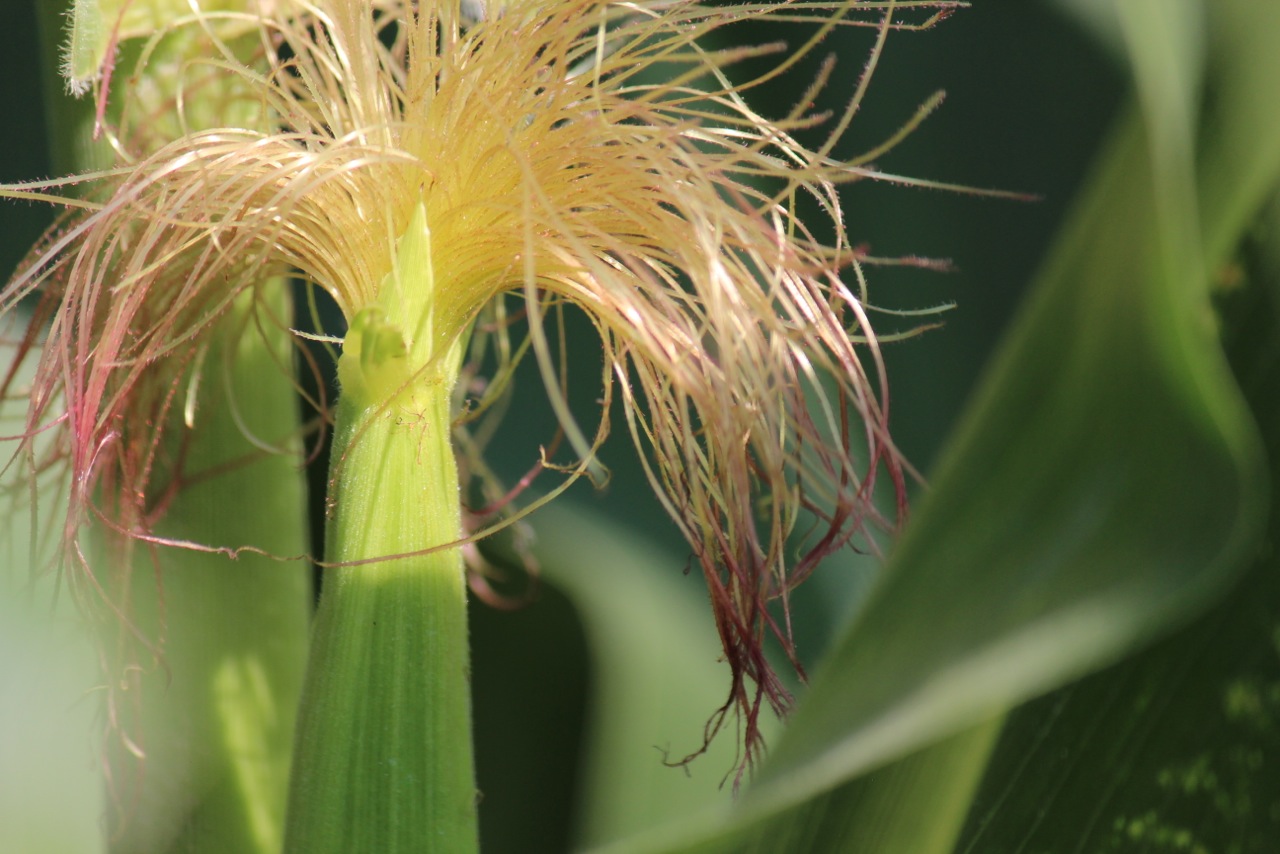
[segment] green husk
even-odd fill
[[[459,367],[460,341],[436,352],[432,313],[435,283],[425,211],[420,204],[399,244],[382,305],[366,307],[354,317],[346,336],[338,373],[344,386],[337,410],[329,492],[325,577],[301,711],[285,851],[300,854],[338,854],[360,850],[395,854],[425,851],[467,852],[478,848],[464,564],[457,542],[462,532],[458,474],[452,446],[451,398]]]
[[[250,552],[231,563],[223,554],[134,546],[134,566],[123,585],[107,580],[107,595],[128,605],[126,629],[108,620],[101,640],[113,683],[125,676],[111,693],[107,828],[112,852],[210,851],[271,852],[279,851],[295,712],[305,662],[311,598],[310,568],[302,561],[282,562]],[[250,547],[277,556],[300,556],[308,550],[297,397],[291,377],[292,346],[279,321],[291,311],[285,282],[276,279],[241,299],[211,334],[190,409],[172,416],[173,447],[184,446],[184,477],[226,468],[179,491],[154,533],[160,537],[218,548]],[[191,11],[187,3],[79,2],[70,16],[70,43],[60,57],[71,88],[97,74],[106,58],[121,63],[135,56],[138,41]],[[53,159],[58,171],[81,172],[109,166],[112,155],[104,140],[93,138],[95,104],[91,98],[74,99],[47,84]],[[147,70],[161,99],[191,43],[178,37],[157,49]],[[188,107],[188,119],[210,124],[247,118],[234,92],[211,92],[209,103]],[[58,58],[57,33],[64,20],[60,3],[40,3],[42,41],[49,65]],[[99,554],[94,566],[108,567],[113,558]]]

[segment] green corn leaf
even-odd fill
[[[149,36],[192,14],[192,4],[187,0],[74,0],[68,19],[68,33],[63,55],[62,74],[70,91],[83,94],[100,75],[104,68],[114,62],[115,52],[121,43],[127,39]],[[245,0],[202,0],[200,10],[205,13],[249,12],[253,4]],[[238,29],[245,29],[248,24],[241,24]]]
[[[639,841],[639,850],[690,851],[746,850],[766,834],[868,822],[886,822],[881,843],[851,851],[949,851],[959,827],[956,811],[928,807],[939,777],[908,766],[928,762],[963,795],[981,776],[991,731],[981,723],[1018,702],[1113,661],[1212,603],[1238,576],[1257,544],[1267,494],[1259,440],[1222,355],[1208,302],[1208,273],[1224,260],[1223,219],[1254,209],[1267,192],[1250,181],[1272,168],[1260,155],[1214,173],[1236,175],[1236,187],[1214,189],[1222,200],[1200,211],[1197,192],[1211,163],[1196,163],[1200,7],[1185,4],[1131,4],[1124,12],[1141,107],[1121,123],[1041,276],[1035,293],[988,375],[869,605],[826,661],[757,782],[735,808],[703,815],[701,823]],[[895,831],[878,787],[892,785],[915,809],[915,831]],[[1220,53],[1251,41],[1215,29],[1207,67],[1218,68]],[[836,836],[820,836],[789,850],[839,850]],[[1252,99],[1224,98],[1243,114],[1265,110]],[[879,767],[872,777],[820,794]]]
[[[121,582],[104,570],[100,581],[118,601],[128,601],[136,638],[109,620],[96,639],[109,678],[129,684],[97,692],[93,704],[110,695],[100,750],[113,777],[102,785],[111,803],[101,822],[113,852],[181,850],[267,852],[279,849],[297,700],[306,656],[311,599],[310,568],[299,559],[286,564],[252,552],[231,563],[221,555],[188,550],[137,548],[133,573]],[[195,374],[185,378],[188,411],[174,416],[188,473],[227,472],[189,485],[171,505],[155,533],[170,540],[230,548],[248,545],[278,556],[298,556],[307,550],[295,385],[285,371],[292,357],[290,341],[275,319],[288,315],[289,301],[280,281],[272,297],[242,299],[222,320]],[[149,35],[192,15],[190,2],[77,2],[66,17],[73,32],[64,60],[74,63],[91,41],[96,63],[115,56],[121,40]],[[113,162],[107,142],[92,137],[94,104],[47,90],[54,160],[60,170],[87,171]],[[152,58],[150,94],[162,100],[182,81],[178,73],[156,73],[162,57],[171,72],[191,57],[177,39]],[[205,90],[229,97],[188,113],[208,123],[262,112],[260,105],[237,105],[232,92]],[[43,47],[49,59],[65,3],[40,2]],[[246,10],[245,0],[202,3],[203,12]],[[111,559],[102,552],[91,557],[95,569],[110,565]],[[51,495],[40,494],[41,512],[48,518]]]
[[[1280,778],[1272,770],[1280,749],[1280,576],[1274,551],[1261,554],[1242,584],[1226,600],[1190,626],[1135,658],[1016,710],[1010,715],[974,804],[957,854],[1010,854],[1021,851],[1267,851],[1280,834]],[[1280,473],[1280,405],[1273,391],[1280,379],[1280,290],[1280,197],[1274,197],[1267,221],[1243,259],[1247,286],[1222,298],[1225,332],[1233,362],[1267,442],[1272,482]],[[1273,506],[1269,527],[1270,541],[1280,537],[1280,515]]]
[[[105,800],[93,743],[95,708],[85,691],[99,679],[93,643],[63,580],[52,570],[56,556],[48,535],[50,520],[57,521],[59,508],[50,500],[33,509],[25,482],[14,476],[26,462],[20,458],[11,462],[5,446],[0,450],[0,577],[0,769],[0,835],[6,848],[31,854],[55,854],[72,851],[88,854],[104,850],[99,828]],[[20,433],[25,423],[25,400],[0,398],[0,437]],[[27,317],[20,315],[0,325],[0,364],[9,365],[15,352],[12,343]],[[19,367],[16,384],[30,383],[34,366],[29,360]]]
[[[1024,851],[1267,851],[1280,833],[1280,786],[1272,768],[1280,749],[1280,601],[1274,553],[1260,555],[1243,584],[1224,602],[1176,636],[1129,661],[1015,711],[1003,733],[957,851],[966,854]],[[1280,374],[1280,194],[1280,110],[1267,93],[1280,71],[1273,38],[1280,29],[1280,7],[1233,1],[1211,6],[1208,97],[1198,168],[1204,240],[1218,279],[1224,341],[1267,446],[1273,484],[1280,472],[1280,410],[1274,392]],[[1266,193],[1274,194],[1266,214],[1244,232],[1252,238],[1238,262],[1223,263]],[[1280,516],[1272,506],[1269,541],[1280,537]]]
[[[539,512],[539,555],[549,579],[563,589],[581,613],[592,656],[593,690],[582,792],[586,793],[578,834],[581,843],[596,844],[644,830],[671,816],[687,815],[710,804],[727,804],[732,795],[724,777],[736,767],[733,738],[723,737],[686,770],[664,766],[662,759],[678,760],[699,747],[706,717],[725,700],[728,684],[720,646],[698,581],[680,574],[684,561],[677,555],[664,552],[589,513],[558,504]]]

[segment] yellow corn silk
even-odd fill
[[[874,551],[868,529],[893,526],[870,501],[879,479],[888,479],[901,509],[904,470],[888,434],[885,379],[864,296],[866,258],[846,235],[838,185],[870,178],[915,183],[871,167],[906,131],[850,161],[835,158],[891,31],[929,27],[958,7],[955,2],[822,2],[806,4],[509,0],[496,6],[450,0],[314,0],[199,6],[185,8],[150,45],[185,34],[208,42],[211,60],[181,66],[189,81],[224,78],[251,118],[164,124],[167,143],[141,147],[127,165],[99,177],[94,197],[47,257],[10,284],[0,308],[55,280],[62,295],[52,352],[80,352],[77,372],[45,371],[46,382],[68,400],[72,470],[86,487],[112,471],[142,495],[147,473],[113,441],[123,423],[142,446],[159,442],[139,398],[166,363],[195,364],[205,333],[270,272],[293,271],[332,297],[350,325],[339,370],[345,401],[337,413],[433,411],[461,372],[488,371],[491,382],[462,384],[448,401],[453,413],[494,411],[516,360],[531,352],[576,459],[554,464],[576,476],[587,471],[609,427],[607,404],[594,431],[581,429],[568,412],[551,319],[565,304],[579,308],[598,329],[604,354],[604,400],[618,396],[654,488],[702,568],[732,674],[729,698],[709,733],[733,710],[743,713],[747,762],[754,758],[762,709],[785,710],[791,698],[761,649],[771,633],[790,649],[790,627],[768,611],[827,554],[852,543]],[[837,27],[868,27],[870,53],[852,98],[834,116],[811,111],[838,64],[829,56],[787,113],[770,119],[748,105],[745,93],[787,75]],[[70,58],[90,78],[118,34],[171,5],[85,3]],[[794,25],[795,43],[713,49],[706,46],[742,22]],[[126,122],[135,129],[159,102],[144,94]],[[229,46],[243,37],[255,46],[251,65]],[[174,100],[184,110],[200,89],[186,82]],[[119,30],[101,29],[113,9],[127,11]],[[908,131],[938,102],[933,98],[909,121]],[[453,429],[471,454],[466,422]],[[797,556],[792,534],[808,529]],[[45,186],[24,191],[47,200]]]

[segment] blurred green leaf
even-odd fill
[[[6,572],[0,575],[0,769],[0,841],[6,851],[46,854],[103,851],[100,823],[105,800],[92,739],[95,704],[87,697],[95,676],[93,645],[77,621],[64,588],[56,608],[53,579],[46,576],[35,583]],[[5,558],[11,544],[20,555],[26,544],[20,537],[5,543]]]
[[[1280,750],[1280,585],[1273,545],[1255,563],[1245,583],[1226,600],[1182,632],[1130,661],[1022,708],[1011,716],[977,799],[959,852],[1070,851],[1270,851],[1280,831],[1280,781],[1271,768]],[[1265,194],[1280,192],[1280,107],[1269,93],[1280,76],[1280,56],[1273,48],[1280,29],[1280,5],[1229,1],[1208,6],[1211,40],[1198,172],[1205,251],[1218,286],[1224,341],[1267,445],[1272,484],[1280,474],[1280,403],[1273,392],[1280,377],[1280,196],[1275,195],[1241,262],[1226,261]],[[1280,538],[1280,515],[1272,508],[1269,542]]]
[[[915,805],[915,829],[863,850],[918,852],[951,850],[957,812],[928,808],[939,776],[890,768],[871,780],[851,784],[768,825],[768,816],[950,736],[951,740],[909,760],[934,766],[964,794],[985,767],[986,726],[954,736],[1011,706],[1115,660],[1209,605],[1238,576],[1257,541],[1267,495],[1259,440],[1219,347],[1209,305],[1206,272],[1224,259],[1201,250],[1223,248],[1217,221],[1201,224],[1194,153],[1201,61],[1198,5],[1122,3],[1142,109],[1122,121],[1040,278],[1037,289],[971,405],[925,499],[863,614],[829,657],[759,778],[737,806],[648,842],[661,851],[743,850],[735,840],[808,827],[810,846],[823,816],[857,827],[855,809],[876,821],[879,783]],[[1214,51],[1264,43],[1217,32]],[[1222,191],[1221,210],[1240,209],[1231,193]],[[1235,169],[1240,176],[1267,172],[1264,164]],[[787,850],[836,850],[833,836],[818,848],[794,847]],[[1240,186],[1235,192],[1261,200],[1256,188]]]
[[[548,579],[563,589],[581,613],[591,653],[593,686],[585,767],[581,787],[584,796],[578,836],[581,844],[597,844],[642,831],[672,817],[686,815],[711,804],[727,805],[731,796],[725,778],[737,766],[733,734],[715,740],[707,754],[686,769],[666,766],[662,760],[677,761],[700,747],[706,718],[727,698],[728,672],[720,660],[722,652],[698,578],[680,574],[686,560],[664,552],[598,516],[560,502],[538,513],[539,553]]]
[[[1280,108],[1276,96],[1276,81],[1280,79],[1280,53],[1275,48],[1280,39],[1280,3],[1248,0],[1214,0],[1208,4],[1209,49],[1204,114],[1200,136],[1198,175],[1205,250],[1211,264],[1221,264],[1231,253],[1266,198],[1280,182]]]
[[[1273,771],[1280,746],[1280,579],[1274,557],[1259,564],[1233,596],[1185,631],[1124,663],[1020,708],[1010,716],[979,792],[956,854],[1014,854],[1018,852],[1224,851],[1251,854],[1271,851],[1280,833],[1280,777]]]
[[[726,826],[696,838],[694,834],[676,843],[672,834],[665,850],[677,850],[685,854],[771,854],[778,852],[818,852],[822,854],[950,851],[963,822],[995,736],[1000,732],[1000,719],[993,719],[948,737],[916,753],[824,792],[778,814],[764,814],[760,819],[727,817]],[[656,850],[661,846],[653,845],[642,850]]]
[[[1010,717],[978,795],[959,854],[1001,854],[1024,851],[1271,851],[1280,835],[1280,778],[1273,769],[1280,752],[1280,576],[1273,544],[1280,538],[1280,513],[1273,504],[1268,541],[1273,545],[1258,558],[1243,584],[1212,611],[1170,639],[1120,665],[1016,710]],[[1224,342],[1267,444],[1272,483],[1280,476],[1280,399],[1273,393],[1280,380],[1280,198],[1277,194],[1237,264],[1227,268],[1244,283],[1220,295]],[[1241,190],[1255,196],[1256,186]]]
[[[45,489],[39,515],[33,520],[31,496],[23,477],[25,458],[10,459],[15,443],[0,443],[0,849],[31,854],[102,851],[100,824],[105,800],[93,738],[96,708],[89,689],[99,680],[93,643],[74,606],[66,584],[57,573],[50,522],[56,532],[59,508],[50,490]],[[0,398],[0,438],[21,433],[25,424],[25,400]],[[16,332],[26,321],[20,314],[0,324],[0,365],[10,365]],[[14,380],[18,387],[30,381],[34,364],[28,359]]]

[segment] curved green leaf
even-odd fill
[[[977,798],[957,854],[1011,854],[1023,851],[1268,851],[1280,835],[1280,778],[1273,771],[1280,754],[1280,576],[1274,551],[1262,554],[1243,584],[1225,601],[1183,631],[1127,662],[1018,709],[1010,716]],[[1280,475],[1280,401],[1274,392],[1280,377],[1280,187],[1273,180],[1273,201],[1240,265],[1246,286],[1221,296],[1224,336],[1236,371],[1268,446],[1272,482]],[[1218,129],[1216,137],[1253,132],[1259,122]],[[1273,506],[1268,539],[1280,538],[1280,512]],[[1250,183],[1242,194],[1255,195],[1258,188]],[[1267,71],[1260,57],[1255,69]]]
[[[1130,660],[1018,709],[1009,717],[955,854],[997,854],[1079,852],[1269,851],[1280,834],[1280,777],[1274,773],[1280,746],[1280,578],[1274,558],[1261,563],[1229,599],[1183,632]]]
[[[731,794],[724,777],[737,766],[732,737],[717,738],[706,755],[686,769],[665,766],[663,759],[678,760],[700,747],[707,716],[724,702],[729,679],[700,580],[680,573],[685,560],[658,549],[597,516],[561,503],[538,512],[539,554],[548,578],[563,589],[581,613],[591,652],[593,683],[579,840],[591,845],[643,831],[658,823],[714,804],[727,805]]]
[[[660,850],[741,850],[735,840],[757,835],[769,815],[789,808],[1122,656],[1208,605],[1235,579],[1257,541],[1267,494],[1258,437],[1225,363],[1211,320],[1206,274],[1222,257],[1201,258],[1220,225],[1199,223],[1194,152],[1198,9],[1191,4],[1135,4],[1126,12],[1143,110],[1122,122],[1040,278],[1040,283],[955,436],[925,500],[867,607],[826,662],[759,779],[734,810],[703,816],[702,837],[694,827],[647,843]],[[920,801],[918,835],[881,851],[949,851],[948,834],[934,832],[927,805]],[[974,741],[968,766],[953,768],[956,781],[975,779],[986,757]],[[875,800],[865,792],[846,790],[846,808]]]

